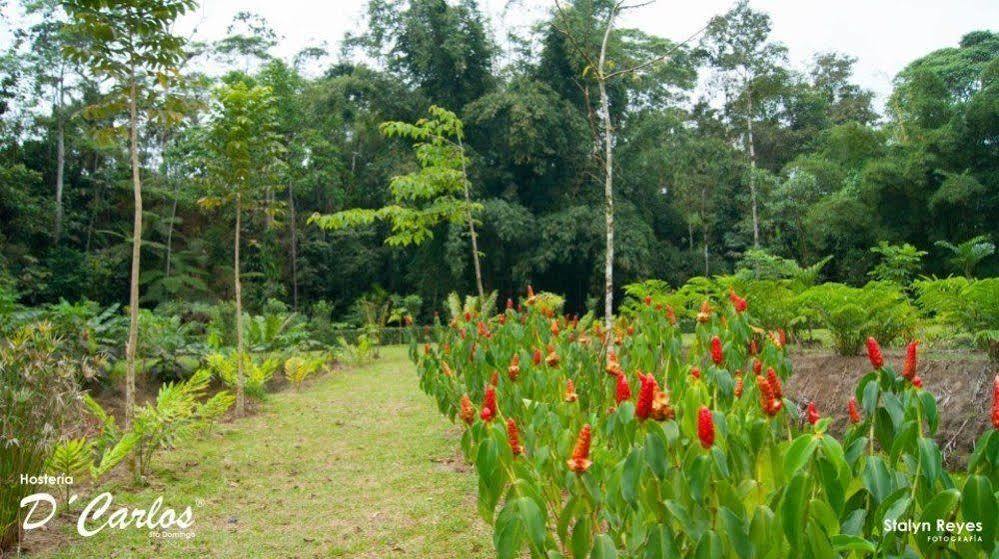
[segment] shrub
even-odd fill
[[[836,283],[821,284],[808,289],[798,296],[797,303],[816,325],[829,330],[836,351],[843,355],[857,355],[866,337],[874,337],[886,343],[893,343],[907,339],[915,328],[917,317],[916,311],[899,287],[885,282],[872,282],[860,289]]]
[[[266,397],[266,385],[272,379],[275,372],[282,363],[277,357],[269,357],[258,359],[250,355],[244,355],[244,388],[246,395],[261,401]],[[217,352],[207,355],[206,360],[208,372],[216,377],[228,387],[235,387],[237,380],[237,357],[234,352],[227,354]]]
[[[857,384],[850,423],[840,439],[830,433],[821,400],[811,403],[804,418],[783,392],[782,383],[791,372],[781,335],[763,333],[753,316],[754,300],[746,307],[738,297],[706,306],[697,318],[692,347],[684,352],[678,327],[649,300],[605,333],[590,315],[579,320],[547,316],[530,305],[483,320],[483,328],[464,318],[435,329],[436,344],[418,345],[414,336],[409,350],[418,367],[421,388],[434,399],[443,414],[462,420],[461,450],[474,465],[478,478],[478,513],[492,525],[497,558],[541,558],[674,557],[984,557],[995,549],[999,435],[991,429],[982,436],[964,474],[953,476],[943,468],[940,450],[933,438],[939,421],[934,397],[922,388],[915,360],[900,374],[884,363],[877,342],[869,340],[872,369]],[[953,543],[935,521],[981,522],[981,542]],[[931,522],[930,530],[897,532],[885,527],[893,521]]]
[[[951,327],[970,335],[986,350],[993,361],[999,360],[999,278],[976,280],[960,277],[950,277],[943,279],[929,278],[915,281],[913,286],[917,294],[916,304],[928,315]]]
[[[329,360],[329,355],[324,352],[309,357],[303,356],[294,356],[287,359],[284,364],[284,371],[287,378],[296,390],[300,389],[302,384],[306,378],[317,373]]]

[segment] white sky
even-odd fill
[[[973,30],[999,28],[999,0],[825,0],[752,0],[751,6],[770,14],[773,24],[773,37],[788,46],[792,66],[804,69],[815,53],[832,50],[852,55],[858,59],[855,79],[861,86],[873,90],[881,102],[890,91],[892,77],[910,61],[935,49],[956,45],[962,35]],[[274,54],[288,59],[304,47],[324,43],[335,53],[345,32],[362,30],[365,0],[202,0],[200,7],[179,21],[178,30],[186,35],[196,30],[195,38],[203,40],[215,40],[223,37],[234,14],[241,10],[263,15],[282,38]],[[699,28],[712,16],[726,11],[735,0],[659,1],[627,13],[622,20],[622,25],[680,41]],[[554,0],[479,0],[481,8],[490,16],[495,38],[504,42],[508,30],[521,30],[545,15],[554,5]]]

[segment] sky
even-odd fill
[[[855,81],[876,94],[880,105],[891,90],[892,77],[909,62],[933,50],[956,45],[966,32],[981,29],[999,30],[999,0],[844,0],[828,1],[806,0],[751,0],[752,8],[770,13],[773,25],[773,38],[786,44],[792,67],[805,70],[815,53],[830,51],[845,53],[857,58]],[[264,16],[282,38],[275,54],[289,58],[304,47],[324,43],[334,52],[345,33],[363,29],[365,0],[202,0],[200,7],[181,21],[178,30],[205,40],[222,38],[234,14],[242,9]],[[621,25],[679,41],[700,29],[712,16],[726,12],[734,0],[659,1],[625,13]],[[555,0],[480,0],[480,6],[490,16],[493,34],[501,41],[509,31],[524,30],[552,9]]]

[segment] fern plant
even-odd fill
[[[311,357],[293,356],[286,360],[284,364],[284,372],[289,382],[293,385],[296,390],[300,389],[303,382],[309,377],[317,373],[328,361],[329,355],[325,352]]]
[[[92,444],[85,436],[80,438],[66,440],[57,444],[46,461],[45,472],[53,476],[65,476],[74,478],[74,483],[88,475],[92,466]],[[62,484],[65,502],[69,500],[70,484]]]
[[[451,321],[460,320],[467,314],[477,316],[490,316],[495,310],[498,296],[498,292],[494,290],[482,297],[471,295],[466,296],[463,302],[459,295],[455,292],[451,292],[448,296],[446,302]],[[550,305],[561,306],[561,298],[553,294],[546,294],[542,293],[535,296],[539,300],[544,300],[545,304]],[[558,299],[549,301],[547,297],[554,297]]]
[[[202,400],[208,388],[213,373],[206,369],[200,369],[187,381],[162,385],[154,402],[148,403],[137,409],[133,429],[139,466],[137,473],[144,476],[147,472],[153,455],[158,449],[175,447],[178,443],[196,433],[209,427],[233,405],[235,398],[227,391],[221,391],[206,400]]]
[[[273,377],[277,369],[282,364],[278,358],[271,357],[258,361],[249,355],[244,355],[245,393],[252,398],[263,400],[266,396],[266,385]],[[213,375],[227,386],[232,387],[236,385],[237,367],[237,358],[235,353],[226,354],[219,352],[207,355],[206,360],[208,367],[209,376]]]

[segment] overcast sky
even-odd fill
[[[999,29],[999,0],[846,0],[826,1],[804,0],[752,0],[753,8],[768,12],[772,18],[774,38],[788,45],[792,66],[804,69],[815,53],[833,50],[857,57],[856,81],[864,87],[874,90],[880,99],[890,93],[892,77],[910,61],[935,49],[956,45],[962,35],[975,29]],[[240,10],[255,12],[265,17],[283,38],[276,54],[289,57],[304,47],[324,42],[335,51],[345,32],[361,29],[366,0],[203,0],[200,7],[180,23],[180,30],[190,32],[196,29],[198,38],[209,40],[221,38],[235,13]],[[627,13],[622,24],[675,40],[681,40],[700,28],[712,16],[727,11],[733,0],[713,0],[681,1],[659,0],[652,4]],[[522,29],[546,14],[554,4],[546,0],[480,0],[480,5],[490,17],[494,35],[503,41],[508,31]]]

